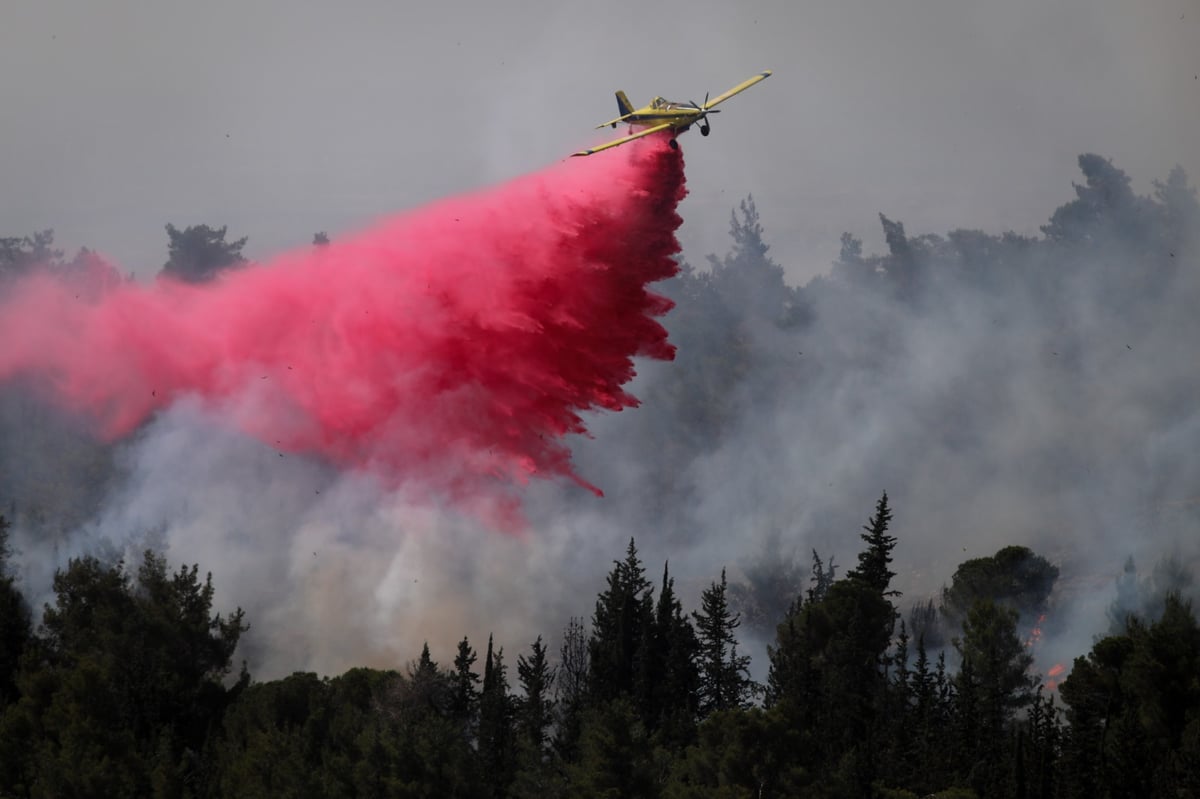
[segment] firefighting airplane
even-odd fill
[[[661,131],[669,130],[673,133],[669,143],[672,148],[679,148],[675,137],[698,122],[702,136],[709,136],[710,125],[707,119],[709,114],[721,112],[715,106],[769,77],[773,71],[766,70],[746,80],[709,101],[707,93],[703,105],[693,102],[672,102],[656,96],[648,105],[635,110],[623,91],[617,91],[616,95],[620,116],[597,126],[597,130],[609,126],[616,128],[619,123],[629,123],[632,129],[642,128],[626,136],[590,149],[574,152],[572,156],[585,156],[616,147]]]

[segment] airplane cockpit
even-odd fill
[[[656,96],[651,102],[651,107],[654,109],[659,110],[667,108],[669,104],[667,100],[660,96]]]

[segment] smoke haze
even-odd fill
[[[120,473],[89,522],[52,538],[25,523],[18,532],[27,591],[47,591],[51,565],[79,552],[165,543],[170,558],[212,569],[222,603],[244,606],[253,625],[243,652],[260,678],[304,668],[331,674],[355,664],[387,666],[413,657],[423,639],[443,658],[464,634],[521,648],[538,633],[553,635],[570,615],[587,615],[609,565],[633,535],[652,575],[666,558],[687,606],[725,566],[750,607],[778,614],[805,582],[812,549],[848,568],[860,546],[858,534],[880,492],[892,497],[900,605],[935,597],[961,561],[1024,543],[1063,570],[1038,652],[1041,669],[1082,651],[1109,625],[1120,577],[1129,610],[1147,601],[1124,569],[1131,554],[1143,576],[1166,555],[1188,563],[1197,556],[1196,378],[1191,344],[1200,337],[1192,307],[1200,299],[1195,196],[1177,172],[1150,197],[1135,196],[1124,173],[1105,159],[1086,155],[1076,196],[1053,213],[1039,239],[967,231],[915,236],[884,216],[889,252],[867,256],[850,236],[830,275],[791,288],[767,252],[770,233],[758,224],[753,203],[737,210],[729,254],[659,285],[679,305],[663,319],[680,351],[675,363],[642,362],[630,390],[643,405],[581,417],[591,435],[566,438],[576,473],[605,490],[601,499],[567,481],[534,481],[518,491],[529,530],[521,538],[496,533],[494,519],[431,502],[420,481],[398,485],[370,472],[345,472],[333,460],[280,449],[227,425],[228,410],[191,393],[157,414],[119,449]],[[746,632],[761,674],[770,625]],[[591,334],[612,337],[623,353],[634,345],[604,325]],[[289,274],[282,266],[254,267],[243,277]]]

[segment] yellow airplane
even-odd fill
[[[572,156],[585,156],[622,145],[643,137],[666,130],[672,130],[671,148],[679,148],[675,137],[698,122],[702,136],[709,136],[710,125],[707,119],[708,115],[721,112],[715,106],[770,76],[772,70],[767,70],[750,78],[709,101],[707,93],[704,104],[675,102],[668,101],[661,97],[655,97],[648,105],[635,110],[623,91],[617,91],[616,95],[620,116],[597,126],[598,129],[610,126],[615,129],[619,123],[628,123],[632,128],[642,128],[622,138],[585,150],[573,153]]]

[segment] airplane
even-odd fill
[[[625,144],[635,140],[662,131],[671,130],[670,147],[678,149],[676,137],[698,122],[702,136],[708,136],[711,128],[707,116],[720,111],[715,106],[770,76],[772,71],[766,70],[746,80],[709,101],[707,93],[704,103],[668,101],[660,96],[655,98],[646,106],[636,109],[632,105],[623,91],[616,91],[616,98],[621,116],[598,125],[597,129],[608,127],[616,128],[619,123],[629,123],[632,129],[643,128],[626,136],[589,149],[573,153],[572,156],[586,156]]]

